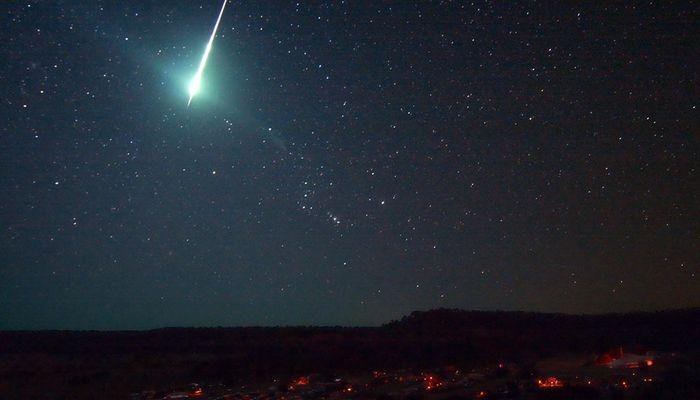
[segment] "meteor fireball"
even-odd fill
[[[219,14],[206,47],[198,68],[195,74],[190,82],[188,87],[189,95],[189,99],[187,104],[188,108],[192,100],[199,91],[201,87],[202,76],[209,55],[212,49],[214,39],[224,12],[225,7],[228,0],[224,0]]]

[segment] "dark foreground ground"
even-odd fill
[[[443,310],[417,312],[379,328],[179,328],[132,332],[0,332],[0,399],[151,399],[176,398],[227,399],[345,399],[462,399],[481,398],[548,399],[628,398],[647,399],[700,399],[700,309],[663,312],[586,316],[548,314]],[[641,362],[633,367],[615,368],[594,363],[598,355],[620,346],[628,353],[647,354],[651,365]]]

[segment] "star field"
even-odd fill
[[[590,313],[699,306],[698,78],[697,11],[688,4],[627,3],[614,5],[523,2],[229,2],[203,77],[202,90],[187,109],[187,81],[196,69],[221,2],[9,2],[3,6],[0,76],[4,92],[0,106],[1,194],[0,329],[138,329],[165,326],[266,325],[375,325],[416,310],[441,307]]]

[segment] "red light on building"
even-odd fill
[[[291,391],[295,390],[298,386],[304,386],[309,384],[309,378],[306,376],[304,376],[299,378],[294,381],[288,386],[288,390]]]
[[[373,371],[372,374],[375,379],[381,378],[386,376],[387,375],[386,372],[382,371]]]
[[[553,388],[562,387],[564,386],[562,381],[555,377],[549,377],[545,379],[538,379],[537,382],[538,387],[543,388]]]
[[[651,367],[653,364],[653,360],[650,359],[645,361],[646,366]]]
[[[442,386],[442,384],[438,378],[436,376],[432,375],[425,375],[423,378],[423,384],[425,389],[428,390],[432,390],[441,386]]]

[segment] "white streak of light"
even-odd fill
[[[229,0],[224,0],[223,4],[221,9],[209,40],[206,46],[204,54],[201,60],[198,68],[196,73],[192,79],[188,87],[189,91],[189,99],[187,104],[188,108],[193,98],[197,93],[200,89],[202,76],[209,54],[212,48],[214,39],[220,23],[226,4]]]

